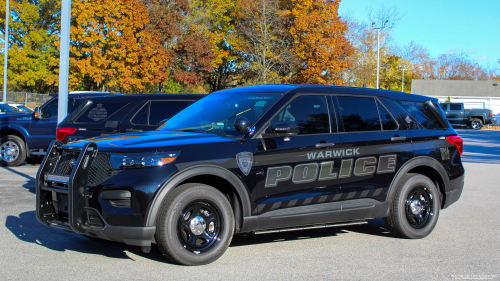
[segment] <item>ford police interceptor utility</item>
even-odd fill
[[[293,85],[267,85],[237,88],[213,93],[189,106],[153,131],[106,136],[64,144],[54,140],[41,165],[36,178],[37,216],[41,223],[87,236],[141,246],[143,251],[149,252],[153,238],[161,251],[167,258],[184,265],[207,264],[219,258],[228,247],[234,233],[251,233],[333,225],[340,222],[349,222],[382,217],[393,234],[403,238],[423,238],[430,234],[437,222],[440,211],[459,199],[464,185],[464,169],[461,162],[463,142],[444,117],[436,99],[427,97],[383,90],[329,86]]]

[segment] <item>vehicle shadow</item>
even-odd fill
[[[169,263],[167,259],[163,257],[156,247],[152,247],[151,256],[142,252],[140,247],[127,245],[122,243],[88,238],[82,235],[43,225],[37,220],[35,211],[28,211],[15,216],[7,216],[5,226],[16,238],[25,242],[34,244],[54,251],[63,252],[68,250],[88,254],[100,255],[111,258],[135,260],[127,254],[126,251],[149,259],[153,258],[159,261]]]
[[[135,260],[125,252],[131,253],[149,260],[171,264],[175,264],[167,259],[153,243],[149,254],[142,252],[140,247],[127,245],[122,243],[115,242],[96,239],[91,239],[81,235],[42,225],[37,221],[35,211],[29,211],[20,214],[19,217],[15,216],[8,216],[6,220],[5,227],[17,238],[25,242],[34,244],[57,252],[73,251],[88,254],[100,255],[111,258]],[[387,231],[384,222],[380,219],[367,220],[368,224],[305,230],[301,230],[285,232],[246,236],[234,236],[232,241],[230,247],[237,247],[250,246],[258,244],[275,243],[313,238],[332,237],[349,232],[353,232],[379,236],[390,238],[396,238]]]
[[[6,167],[1,167],[3,168],[10,172],[18,175],[23,177],[27,179],[28,181],[22,185],[24,188],[28,189],[28,191],[34,194],[36,193],[35,187],[36,179],[33,177],[29,175],[23,173],[12,168]]]
[[[389,238],[397,238],[390,233],[382,219],[373,219],[369,220],[368,219],[366,224],[342,226],[313,229],[298,230],[275,233],[262,234],[246,236],[234,236],[232,241],[230,247],[237,247],[254,245],[258,244],[275,243],[298,240],[316,238],[332,237],[351,232],[353,232]]]

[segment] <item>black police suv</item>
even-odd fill
[[[140,95],[124,95],[88,98],[77,100],[79,105],[58,125],[56,134],[57,139],[65,143],[93,137],[110,135],[118,133],[147,131],[156,129],[161,122],[170,118],[178,112],[205,96],[204,94],[142,94]]]
[[[39,169],[36,179],[37,218],[43,224],[89,236],[141,246],[143,251],[149,252],[153,238],[165,257],[181,264],[198,265],[213,262],[225,252],[234,233],[255,233],[282,229],[315,227],[371,218],[383,218],[394,235],[405,238],[423,238],[430,234],[437,222],[440,211],[459,199],[464,185],[464,169],[461,162],[463,142],[444,117],[436,99],[391,91],[333,86],[287,85],[268,85],[237,88],[212,93],[178,113],[155,131],[120,134],[64,144],[58,140],[53,142]]]

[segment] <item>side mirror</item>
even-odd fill
[[[156,126],[162,126],[166,124],[169,119],[168,117],[167,119],[162,120],[156,124],[158,125]]]
[[[298,136],[298,127],[295,122],[287,121],[283,121],[285,122],[279,122],[268,128],[265,133],[262,134],[262,137],[267,138],[288,137]]]
[[[245,117],[237,117],[239,118],[235,119],[234,124],[235,129],[239,132],[244,133],[248,132],[250,125],[249,120]]]
[[[170,119],[168,118],[163,120],[162,120],[159,122],[158,122],[156,130],[158,130],[165,126],[166,125],[168,120]]]
[[[41,118],[40,115],[40,108],[38,107],[36,107],[34,111],[34,117],[35,119],[39,119]]]

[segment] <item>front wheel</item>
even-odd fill
[[[438,219],[440,208],[440,193],[438,189],[428,177],[420,174],[407,174],[399,186],[392,203],[390,216],[384,219],[389,229],[395,236],[414,239],[423,238],[427,236],[433,231]]]
[[[478,118],[475,118],[471,120],[470,128],[471,127],[473,129],[478,130],[482,128],[483,124],[482,120]]]
[[[210,263],[218,259],[226,250],[231,242],[234,230],[234,217],[230,203],[224,195],[213,187],[202,184],[191,183],[182,185],[173,190],[161,207],[158,218],[155,239],[159,248],[164,255],[171,260],[184,265],[201,265]]]
[[[2,166],[17,166],[21,164],[25,161],[26,157],[26,150],[23,139],[13,135],[8,135],[1,138],[0,145],[0,161]]]

